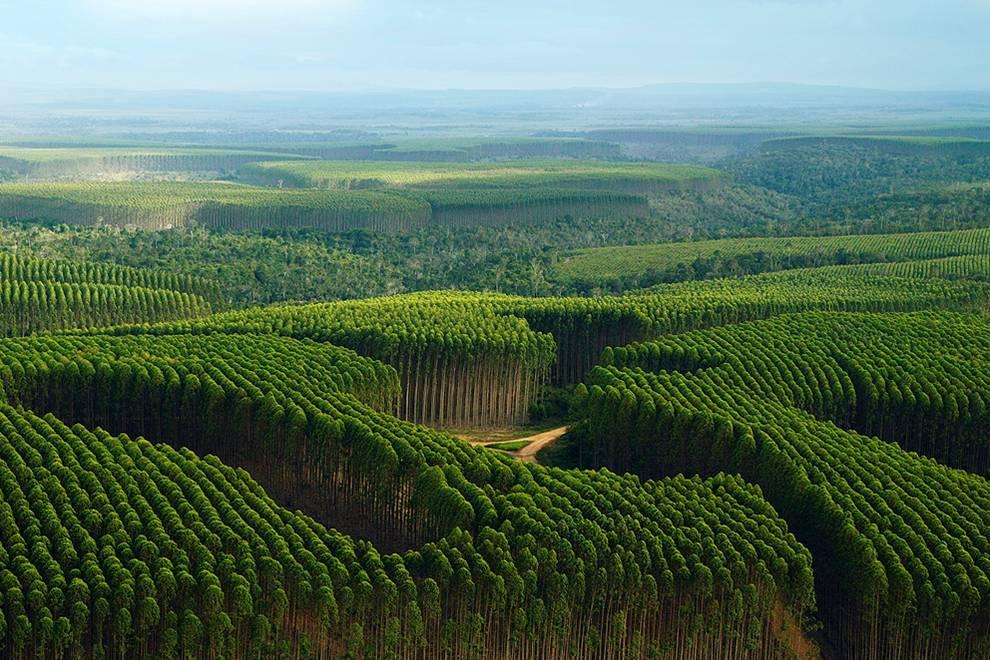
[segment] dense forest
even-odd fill
[[[927,186],[957,183],[968,184],[986,181],[990,176],[990,142],[966,140],[958,141],[937,139],[926,141],[907,138],[864,139],[850,138],[797,138],[767,141],[757,152],[725,163],[726,170],[740,182],[761,187],[799,199],[806,215],[824,222],[840,222],[848,209],[883,195],[905,194]],[[897,229],[880,227],[880,231]]]

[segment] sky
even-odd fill
[[[0,0],[0,94],[3,88],[56,89],[74,88],[346,91],[392,89],[522,89],[594,86],[624,87],[673,82],[734,83],[771,81],[909,90],[990,90],[990,0],[623,0],[154,0]]]

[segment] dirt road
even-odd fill
[[[512,454],[521,460],[529,462],[536,462],[536,454],[544,447],[556,441],[566,433],[568,427],[561,427],[520,439],[521,440],[529,440],[531,443]]]

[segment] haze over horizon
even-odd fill
[[[952,0],[937,6],[924,0],[864,2],[849,0],[702,0],[690,4],[621,1],[607,5],[586,0],[528,3],[512,0],[492,6],[482,2],[341,0],[179,0],[136,2],[125,0],[41,0],[29,4],[4,1],[4,20],[0,28],[0,89],[117,89],[245,91],[268,90],[356,91],[385,90],[626,88],[668,83],[758,83],[768,81],[907,91],[990,90],[990,71],[982,64],[990,58],[990,1]]]

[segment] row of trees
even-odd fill
[[[0,639],[10,657],[51,656],[73,649],[122,657],[149,654],[192,657],[342,656],[389,657],[784,657],[795,650],[803,614],[814,606],[810,558],[758,491],[735,477],[677,478],[647,484],[614,474],[552,471],[515,461],[376,411],[399,393],[394,370],[335,347],[276,336],[207,336],[48,336],[0,342],[0,380],[7,400],[113,429],[162,433],[176,448],[93,432],[5,405],[0,408],[0,552]],[[373,544],[329,531],[311,517],[278,507],[246,473],[180,446],[190,443],[250,468],[265,487],[348,531],[374,531]],[[409,549],[403,554],[382,554],[381,549]]]
[[[105,205],[69,200],[50,199],[28,195],[22,195],[3,190],[0,196],[0,217],[20,220],[35,220],[40,219],[57,221],[73,225],[94,226],[108,226],[149,230],[167,230],[188,225],[189,209],[183,204],[172,204],[155,208],[145,208],[134,206],[110,204]]]
[[[669,369],[687,371],[719,365],[722,355],[748,354],[746,367],[752,390],[869,436],[877,436],[950,465],[984,475],[990,468],[990,395],[990,384],[982,366],[990,355],[990,336],[981,317],[942,312],[886,315],[821,313],[782,316],[761,325],[730,326],[707,333],[690,333],[643,344],[604,349],[603,364],[624,367],[637,367],[652,371]],[[772,332],[774,343],[768,346],[763,340]]]
[[[566,384],[579,382],[597,361],[603,348],[696,329],[726,325],[788,313],[811,310],[878,311],[908,311],[933,308],[973,310],[984,308],[990,298],[990,287],[983,283],[913,278],[878,278],[857,266],[831,269],[801,269],[744,278],[680,283],[617,297],[573,298],[502,298],[498,306],[503,313],[517,315],[527,320],[534,329],[552,334],[558,346],[554,382]]]
[[[856,393],[850,425],[861,432],[898,443],[906,449],[936,458],[941,462],[984,475],[990,473],[990,384],[985,366],[990,353],[990,335],[982,318],[940,315],[934,316],[911,316],[891,323],[873,319],[856,326],[848,324],[834,330],[834,344],[853,347],[843,352],[833,352],[840,367],[849,374]]]
[[[268,205],[208,203],[190,212],[186,224],[194,224],[214,229],[235,231],[252,230],[256,231],[307,228],[331,232],[358,230],[387,233],[407,232],[423,226],[431,221],[430,207],[421,200],[414,200],[407,206],[393,203],[393,196],[383,193],[366,192],[359,194],[379,197],[381,204],[366,207],[348,203],[347,194],[336,194],[337,200],[327,200],[325,205],[316,206],[275,203]]]
[[[983,281],[990,279],[990,255],[972,255],[917,261],[908,261],[857,265],[855,272],[876,277],[920,278],[922,279],[939,278],[958,280],[965,279]]]
[[[238,333],[273,332],[288,336],[328,342],[383,361],[398,369],[403,393],[393,412],[405,419],[437,426],[484,427],[514,425],[526,422],[531,405],[539,401],[541,387],[547,380],[556,349],[551,335],[534,332],[523,319],[499,313],[499,297],[477,294],[431,293],[313,305],[250,309],[212,317],[196,323],[132,329],[141,332],[215,332]]]
[[[644,196],[601,190],[582,191],[574,190],[548,190],[543,188],[534,190],[454,190],[429,192],[424,194],[433,211],[432,223],[455,227],[543,223],[565,217],[590,218],[601,217],[624,218],[640,218],[648,216],[650,212],[648,201]]]
[[[18,254],[4,253],[0,255],[0,337],[22,336],[38,332],[85,328],[124,323],[159,323],[208,315],[220,300],[219,288],[202,278],[156,270],[132,268],[109,264],[75,261],[39,259]]]
[[[211,312],[211,304],[197,295],[170,290],[83,283],[48,283],[28,281],[3,281],[0,285],[0,336],[6,337],[27,335],[38,332],[127,323],[151,323],[186,319],[206,315]]]
[[[920,232],[897,234],[864,234],[848,236],[732,239],[607,247],[585,250],[561,262],[555,269],[556,276],[586,290],[610,286],[617,291],[646,287],[657,283],[717,277],[730,277],[797,268],[893,261],[906,262],[964,255],[984,255],[990,251],[990,229],[977,229],[945,232]]]
[[[220,294],[216,283],[198,276],[161,270],[127,267],[112,263],[42,259],[15,253],[1,253],[0,258],[0,281],[14,281],[90,284],[106,284],[153,289],[164,289],[193,294],[214,302],[220,300]]]
[[[950,458],[959,444],[969,450],[979,436],[986,451],[985,377],[981,372],[990,335],[980,319],[941,313],[910,315],[839,315],[818,313],[698,332],[605,352],[604,367],[597,367],[577,396],[586,419],[579,455],[583,464],[631,471],[652,478],[683,471],[705,475],[728,469],[759,485],[813,554],[826,634],[843,657],[983,657],[990,643],[986,620],[990,597],[990,486],[984,478],[937,464],[890,443],[841,428],[835,424],[863,425],[913,445],[917,436],[949,447]],[[917,392],[913,410],[892,392]]]
[[[557,345],[556,359],[553,365],[552,380],[554,384],[565,385],[579,382],[597,362],[604,346],[624,344],[650,336],[652,323],[645,305],[634,299],[601,297],[587,298],[506,298],[496,299],[500,312],[524,318],[534,330],[552,335]]]

